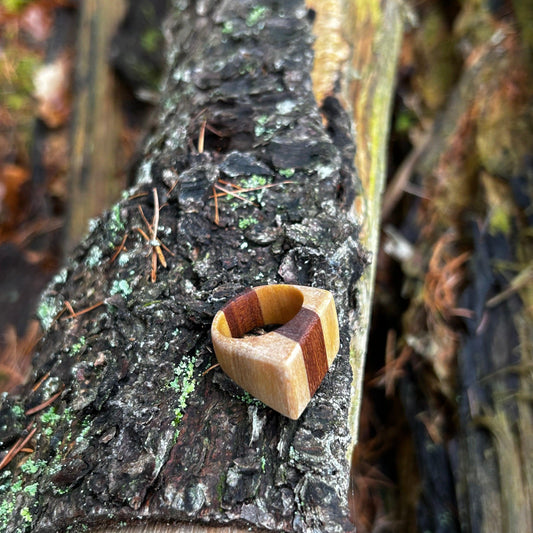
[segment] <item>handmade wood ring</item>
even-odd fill
[[[213,346],[219,363],[225,373],[244,389],[270,407],[291,419],[297,419],[306,407],[326,374],[339,349],[339,336],[337,315],[333,295],[326,290],[309,287],[279,284],[256,287],[233,299],[215,315],[211,330]],[[257,336],[244,336],[251,330],[268,325],[282,325],[273,331]]]

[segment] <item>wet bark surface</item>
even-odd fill
[[[19,456],[0,474],[3,503],[0,530],[42,532],[144,522],[189,521],[212,524],[238,524],[259,529],[291,531],[350,531],[347,506],[349,430],[347,424],[351,393],[350,338],[357,315],[357,296],[354,286],[367,260],[357,241],[358,229],[348,212],[358,184],[353,164],[354,146],[349,119],[333,96],[320,112],[313,97],[309,73],[312,62],[310,23],[303,2],[208,2],[176,2],[168,27],[169,65],[158,120],[138,170],[138,183],[110,212],[92,223],[89,233],[43,296],[38,313],[46,333],[34,361],[35,369],[28,388],[1,400],[0,440],[5,451],[25,432],[36,429],[31,441],[34,452],[28,457]],[[333,291],[340,322],[341,352],[300,420],[290,421],[249,397],[216,368],[208,331],[215,312],[246,287],[281,282],[316,286]],[[151,222],[155,210],[154,188],[161,208],[157,235],[172,254],[164,251],[169,268],[157,267],[157,281],[151,283],[151,247],[134,228],[139,227],[149,234],[138,207]],[[246,188],[261,187],[246,202],[238,196],[211,198],[219,179]],[[76,312],[101,302],[94,310],[73,318],[58,315],[68,302]],[[61,392],[48,408],[28,417],[22,413]],[[204,120],[207,125],[203,154],[196,149]],[[125,248],[115,255],[125,235]]]

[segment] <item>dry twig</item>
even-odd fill
[[[119,246],[113,255],[110,260],[110,264],[112,264],[113,263],[124,248],[125,244],[126,241],[128,236],[128,232],[126,232]]]
[[[167,263],[161,248],[168,252],[171,256],[176,255],[167,248],[159,239],[157,235],[159,223],[159,212],[160,208],[159,204],[159,200],[156,188],[153,188],[154,204],[154,214],[151,225],[147,220],[142,207],[137,205],[143,220],[150,234],[150,238],[140,227],[133,228],[152,246],[151,257],[151,282],[154,283],[157,279],[157,264],[158,260],[163,267],[167,268]]]
[[[41,411],[47,407],[51,404],[60,396],[64,389],[64,387],[62,387],[59,391],[50,397],[49,399],[42,403],[26,411],[25,414],[29,416],[30,415],[34,414]]]
[[[69,316],[64,318],[65,320],[70,319],[76,318],[93,310],[99,307],[105,303],[105,301],[100,301],[95,304],[76,312],[74,310],[71,304],[67,301],[65,301],[65,306],[67,310],[68,310],[70,314]]]
[[[13,459],[24,447],[27,443],[33,436],[38,428],[31,429],[34,423],[32,422],[27,426],[26,431],[29,431],[28,435],[24,438],[20,437],[17,441],[4,457],[0,463],[0,470],[6,467]]]
[[[248,193],[266,189],[287,184],[294,183],[294,181],[288,180],[281,182],[263,185],[255,187],[244,188],[237,184],[234,184],[224,180],[220,179],[213,186],[213,194],[210,198],[214,198],[215,210],[214,221],[216,225],[219,225],[219,210],[218,197],[233,196],[244,202],[254,206],[255,207],[260,207],[254,202],[253,202],[241,194]],[[223,187],[225,186],[230,187],[230,188]]]

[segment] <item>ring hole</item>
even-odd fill
[[[256,327],[249,331],[244,334],[243,337],[258,337],[276,330],[277,329],[283,325],[284,324],[267,324],[265,325],[260,327]]]
[[[236,338],[241,338],[248,334],[254,336],[258,336],[268,333],[292,320],[302,307],[304,298],[302,292],[295,287],[288,285],[271,285],[259,287],[249,291],[230,302],[224,309],[224,313],[228,327],[228,331],[221,331],[224,335]]]

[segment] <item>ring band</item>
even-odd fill
[[[279,284],[256,287],[233,299],[215,315],[211,330],[213,346],[219,363],[225,373],[244,389],[270,407],[291,419],[297,419],[310,401],[328,370],[339,349],[339,335],[336,309],[332,294],[326,290],[309,287]],[[243,336],[253,329],[267,325],[282,325],[275,330],[259,336]]]

